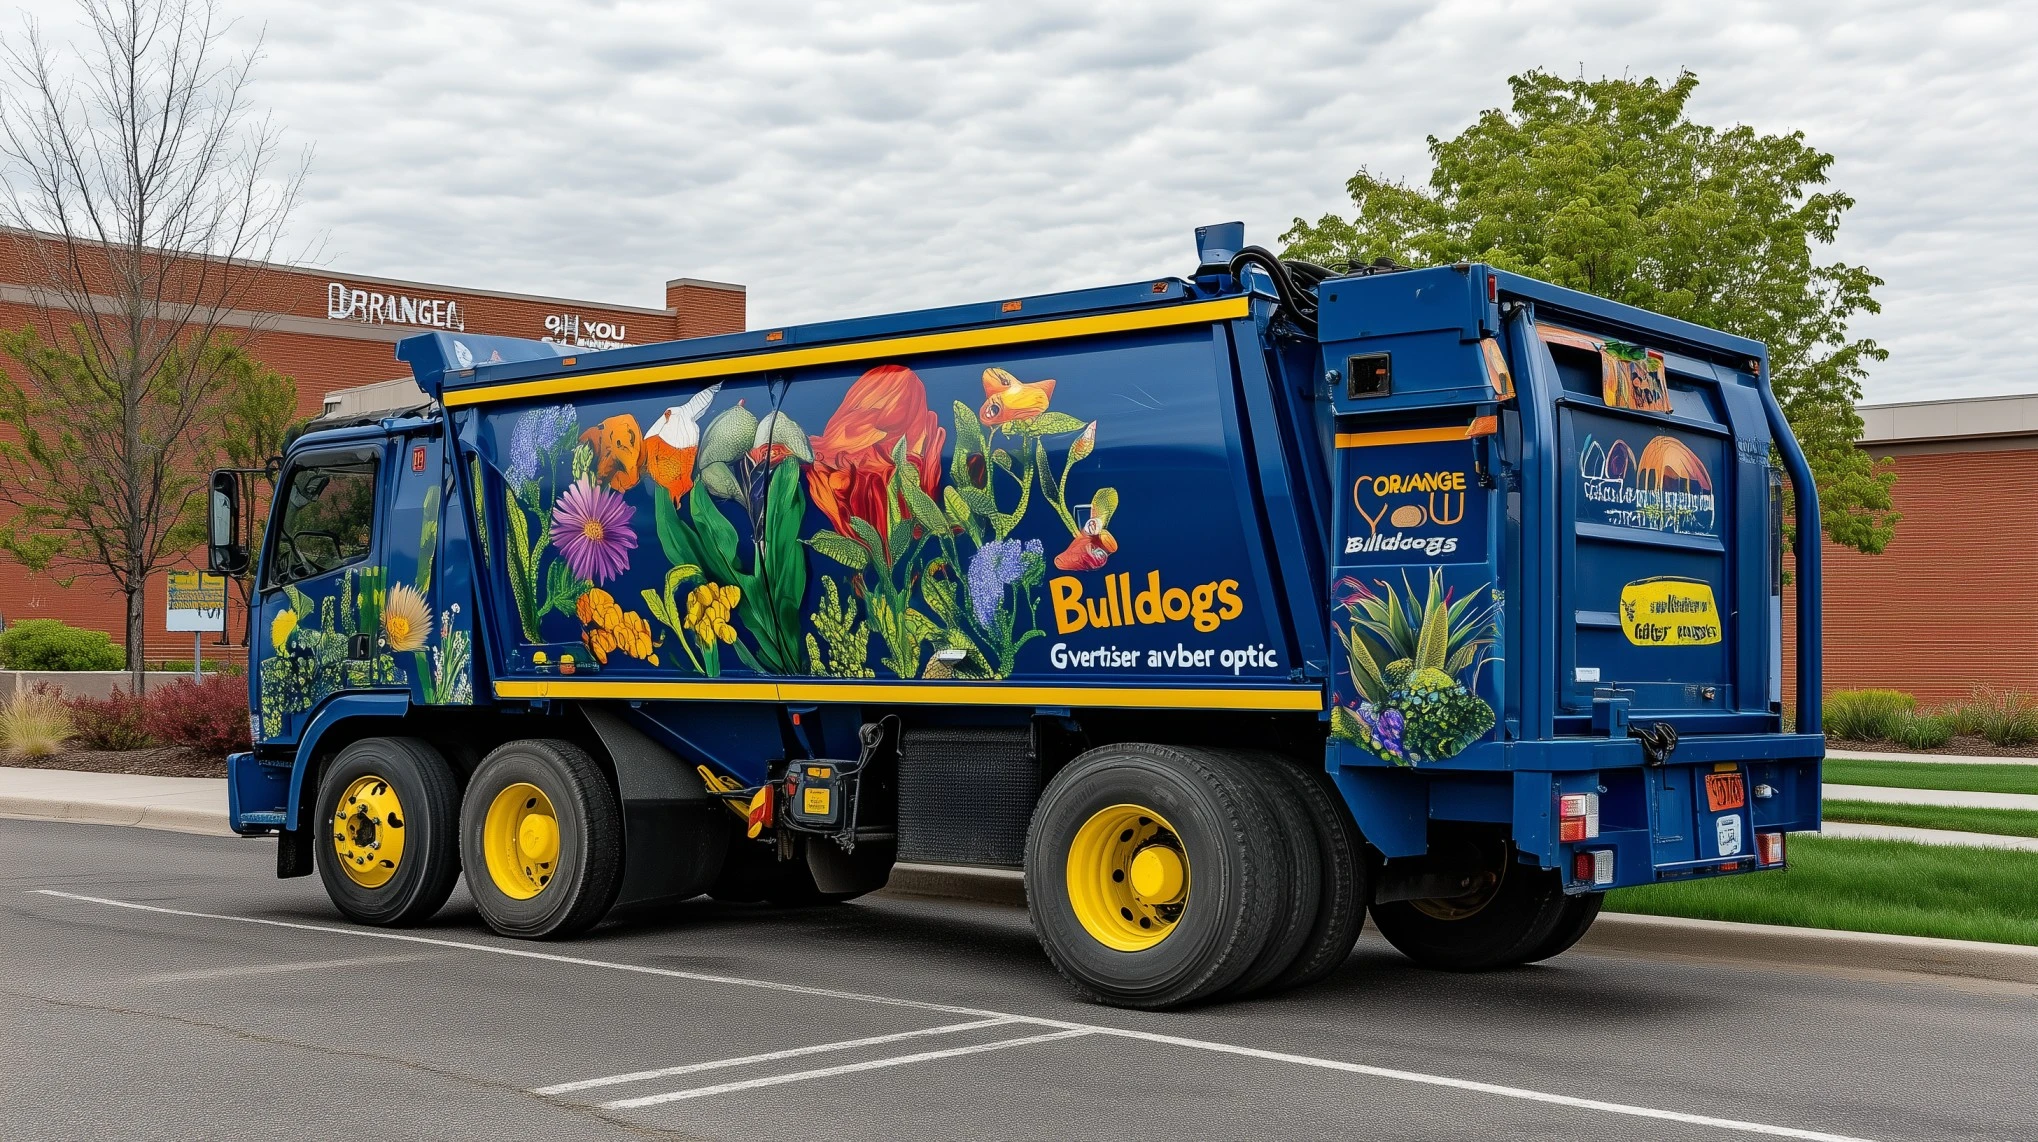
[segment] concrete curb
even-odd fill
[[[1719,960],[1726,959],[1775,965],[1909,973],[2038,985],[2038,947],[1946,939],[1705,920],[1623,913],[1604,913],[1576,948],[1581,951]]]
[[[232,836],[225,811],[190,807],[110,802],[92,803],[24,795],[0,795],[0,818],[64,821],[138,827],[215,836]]]

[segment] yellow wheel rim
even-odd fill
[[[340,798],[332,821],[333,846],[339,866],[350,880],[363,887],[376,888],[388,883],[400,866],[407,824],[401,802],[392,785],[379,775],[369,774],[352,781]]]
[[[1132,952],[1154,947],[1169,936],[1184,913],[1190,891],[1190,870],[1180,837],[1169,822],[1149,808],[1133,804],[1117,804],[1096,812],[1078,829],[1069,847],[1066,874],[1068,892],[1075,916],[1092,938],[1114,950]]]
[[[560,831],[552,802],[538,786],[520,782],[506,787],[495,796],[488,809],[483,828],[483,855],[492,881],[501,892],[514,899],[530,899],[545,890],[556,874],[560,847]]]

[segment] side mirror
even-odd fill
[[[246,573],[249,563],[249,549],[240,536],[241,506],[240,500],[241,482],[238,474],[228,470],[217,470],[212,475],[207,514],[208,548],[208,568],[213,572],[235,575]]]

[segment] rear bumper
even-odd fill
[[[1562,871],[1569,891],[1581,892],[1782,868],[1782,861],[1764,862],[1761,835],[1817,830],[1821,824],[1820,763],[1817,759],[1688,761],[1681,746],[1672,761],[1664,766],[1603,771],[1587,779],[1597,783],[1601,808],[1598,835],[1581,841],[1563,842],[1554,830],[1540,837],[1517,830],[1517,844],[1524,852],[1536,850],[1541,864]],[[1596,880],[1589,868],[1605,869],[1605,857],[1581,863],[1579,854],[1612,853],[1613,881]],[[1551,775],[1553,784],[1570,793],[1583,783],[1576,774]]]

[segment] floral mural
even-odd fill
[[[1442,568],[1431,569],[1426,592],[1420,593],[1405,580],[1399,587],[1380,579],[1368,584],[1348,576],[1338,581],[1339,605],[1349,620],[1333,628],[1347,655],[1346,669],[1355,695],[1340,694],[1332,710],[1332,734],[1397,766],[1445,760],[1463,751],[1495,727],[1496,711],[1478,692],[1481,668],[1494,658],[1499,600],[1482,603],[1483,584],[1459,597],[1444,586]]]
[[[948,424],[930,406],[925,383],[910,367],[886,363],[860,374],[815,434],[776,407],[750,407],[749,397],[718,407],[719,383],[665,409],[640,433],[635,415],[622,411],[583,431],[571,404],[525,410],[512,423],[503,473],[509,580],[525,645],[513,659],[538,671],[587,672],[626,663],[715,678],[734,665],[754,674],[872,678],[1002,678],[1014,671],[1021,648],[1044,635],[1037,612],[1048,566],[1095,571],[1118,549],[1108,528],[1119,494],[1108,486],[1083,493],[1079,466],[1097,450],[1098,426],[1052,408],[1056,383],[990,367],[982,372],[985,401],[976,409],[956,401]],[[1066,549],[1013,536],[1038,498],[1068,533]],[[553,614],[577,622],[573,646],[558,640]]]

